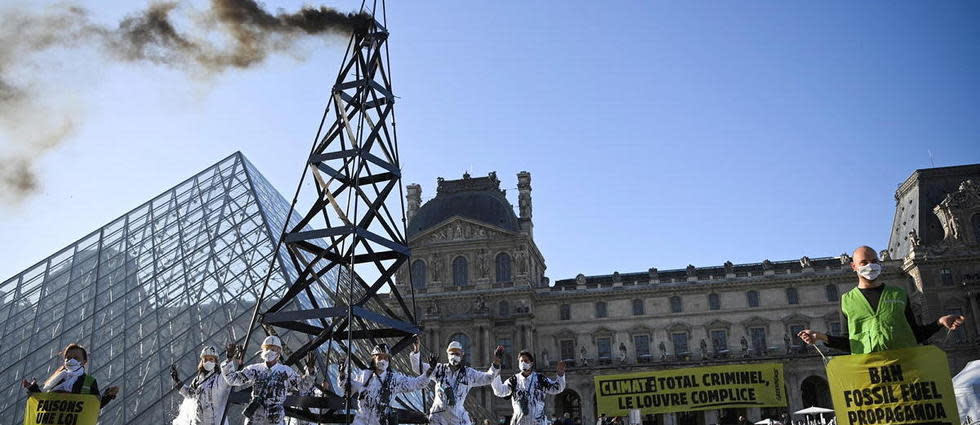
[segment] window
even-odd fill
[[[802,340],[797,336],[805,327],[801,325],[791,325],[789,328],[790,345],[794,347],[798,350],[802,350],[804,344]]]
[[[838,289],[836,285],[828,285],[825,287],[825,291],[826,297],[828,302],[835,302],[839,300],[839,294]]]
[[[570,305],[568,304],[561,304],[560,307],[560,315],[559,319],[562,320],[570,320],[571,316],[570,311]]]
[[[833,321],[829,323],[830,335],[837,336],[842,336],[841,333],[842,333],[841,322],[837,321]]]
[[[498,312],[500,317],[508,317],[510,314],[509,304],[507,301],[503,300],[499,302],[498,307]]]
[[[632,302],[632,307],[633,315],[636,316],[645,315],[645,310],[643,300],[639,299],[633,299]]]
[[[611,354],[611,339],[607,337],[603,337],[596,340],[597,348],[598,361],[600,365],[605,364],[611,364],[612,355]]]
[[[506,369],[512,368],[511,367],[513,355],[512,346],[512,342],[511,338],[497,338],[497,345],[503,346],[506,354],[502,357],[501,362],[501,368]]]
[[[758,307],[759,305],[759,295],[757,291],[751,290],[753,291],[748,291],[746,294],[747,299],[747,303],[749,307]]]
[[[720,310],[720,298],[718,294],[712,293],[708,295],[708,299],[709,309],[712,310]]]
[[[943,286],[953,286],[954,284],[952,272],[949,268],[941,268],[941,279]]]
[[[749,329],[750,338],[751,342],[751,347],[753,351],[760,354],[765,352],[767,347],[766,338],[766,333],[765,328],[761,327],[754,327]]]
[[[650,351],[650,337],[647,335],[634,335],[633,340],[635,348],[637,361],[641,363],[650,362],[652,357]]]
[[[420,260],[417,260],[412,263],[411,270],[411,282],[414,288],[419,289],[424,289],[426,286],[426,265],[424,261]]]
[[[564,361],[570,364],[574,364],[575,354],[575,347],[574,340],[570,339],[566,339],[559,341],[560,354],[561,358],[560,360]]]
[[[602,318],[607,317],[607,312],[606,303],[604,302],[598,302],[596,303],[595,304],[595,316],[598,318]]]
[[[710,330],[710,336],[712,344],[712,347],[715,353],[724,352],[728,350],[728,346],[727,342],[728,336],[728,332],[723,329]]]
[[[674,313],[678,313],[683,311],[682,306],[681,297],[677,296],[672,296],[671,298],[670,296],[670,301],[671,311]]]
[[[469,338],[466,334],[462,333],[456,333],[450,337],[449,342],[453,341],[457,341],[462,345],[464,353],[470,353],[470,342]]]
[[[971,218],[971,222],[972,224],[975,237],[975,240],[980,241],[980,213],[976,214],[974,214]]]
[[[511,259],[510,255],[504,252],[500,252],[495,258],[495,281],[498,283],[509,282],[512,280],[511,273]]]
[[[791,287],[786,289],[786,295],[788,304],[793,305],[799,304],[798,291],[796,288]]]
[[[455,285],[460,286],[464,286],[468,284],[468,266],[466,258],[462,256],[454,258],[453,265],[453,280]]]
[[[671,340],[674,349],[675,355],[684,355],[689,353],[688,348],[688,336],[687,332],[676,332],[671,334]]]

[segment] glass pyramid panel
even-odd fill
[[[45,380],[60,363],[60,352],[68,343],[77,342],[89,349],[88,371],[98,379],[100,387],[120,386],[120,395],[103,410],[100,424],[170,423],[181,400],[172,389],[168,368],[175,362],[185,378],[194,371],[201,348],[208,343],[223,351],[224,343],[243,339],[269,268],[274,268],[264,305],[282,298],[288,276],[295,277],[298,272],[274,249],[286,217],[295,223],[299,216],[289,215],[290,205],[240,153],[235,153],[10,279],[0,283],[0,356],[10,361],[0,367],[0,381],[8,383],[0,392],[0,416],[21,419],[27,395],[18,384],[22,378]],[[321,307],[331,304],[326,292],[314,293]],[[266,333],[255,331],[249,345],[256,348]],[[324,279],[336,286],[336,275]]]

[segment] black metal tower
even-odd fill
[[[409,258],[405,229],[401,176],[393,107],[395,99],[388,70],[387,30],[385,26],[384,5],[381,1],[381,8],[354,31],[350,39],[343,65],[333,86],[332,93],[297,192],[312,203],[303,215],[287,224],[280,242],[297,274],[281,299],[256,317],[267,333],[274,334],[285,328],[290,335],[304,334],[298,347],[291,345],[283,363],[292,365],[325,344],[327,357],[334,351],[345,353],[355,366],[365,368],[371,345],[386,342],[394,355],[408,347],[420,330],[415,318],[414,295],[408,301],[394,283],[394,275]],[[287,401],[289,415],[324,422],[347,422],[346,409],[354,407],[344,404],[343,389],[333,389],[323,397],[295,397]],[[416,412],[402,411],[401,423],[422,422],[425,418]],[[310,414],[309,407],[323,408],[318,415]],[[321,306],[325,294],[333,301]],[[297,206],[294,198],[293,212],[304,213]],[[401,285],[412,290],[410,281]],[[308,175],[313,181],[303,186]],[[327,276],[340,276],[331,281]]]

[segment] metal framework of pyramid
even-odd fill
[[[193,372],[202,346],[212,344],[222,351],[226,342],[243,342],[262,286],[270,275],[265,300],[281,300],[288,284],[298,277],[283,249],[276,253],[278,238],[291,209],[290,205],[241,153],[235,153],[0,284],[0,356],[6,360],[0,368],[0,382],[6,383],[0,395],[0,417],[21,418],[27,395],[18,383],[24,378],[44,381],[60,363],[60,351],[72,341],[89,348],[89,372],[98,379],[99,387],[120,386],[120,395],[103,410],[100,424],[170,423],[182,398],[173,391],[168,369],[174,362],[188,379]],[[305,294],[329,304],[329,297],[315,288]],[[337,273],[321,276],[321,282],[336,282]],[[252,347],[257,346],[264,333],[252,333]],[[309,299],[296,299],[299,305],[309,305]],[[296,224],[300,218],[293,213],[289,223]],[[285,334],[287,346],[292,336]]]

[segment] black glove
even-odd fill
[[[226,348],[226,353],[228,361],[229,360],[233,360],[236,356],[238,352],[238,345],[234,343],[229,343]]]
[[[498,346],[495,351],[494,353],[494,357],[498,359],[502,359],[504,354],[505,354],[505,350],[503,346]]]
[[[438,356],[436,355],[430,355],[427,360],[427,363],[429,367],[429,372],[431,373],[438,361]]]
[[[170,370],[170,375],[174,383],[175,387],[179,386],[181,382],[178,373],[177,369],[175,364],[172,364]]]
[[[316,361],[317,357],[316,355],[316,351],[309,351],[306,362],[306,366],[308,371],[311,375],[315,373],[316,367]]]

